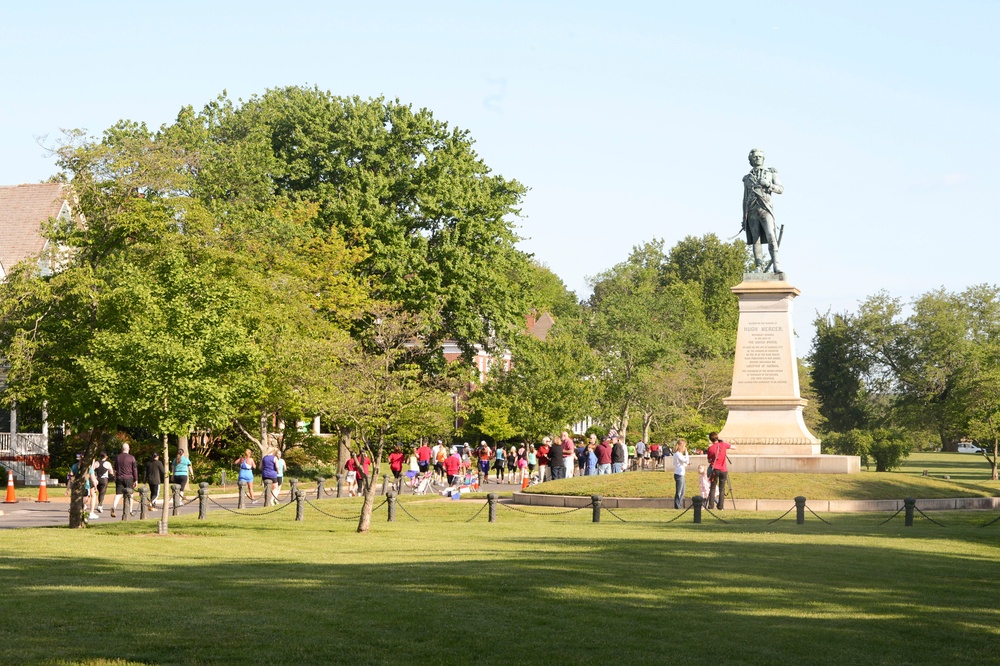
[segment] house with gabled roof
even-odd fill
[[[4,280],[15,266],[26,261],[35,263],[39,275],[50,275],[58,270],[68,255],[62,248],[54,247],[42,233],[44,225],[51,219],[61,220],[69,224],[74,223],[70,193],[68,187],[60,183],[42,183],[0,187],[0,280]],[[9,410],[0,410],[0,464],[14,471],[16,479],[21,483],[36,484],[48,461],[48,429],[43,413],[41,433],[25,433],[18,430],[17,406]],[[6,387],[6,364],[0,364],[0,392]]]

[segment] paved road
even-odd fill
[[[0,530],[30,527],[51,527],[68,525],[69,499],[60,497],[52,499],[49,503],[37,503],[32,500],[23,500],[13,504],[0,504]],[[520,486],[513,484],[502,484],[489,481],[480,488],[480,492],[495,492],[502,493],[518,490]],[[238,503],[236,493],[221,495],[211,495],[212,499],[226,507],[235,509]],[[111,494],[105,504],[105,511],[95,523],[115,521],[121,521],[120,511],[117,518],[110,518]],[[196,501],[179,509],[182,515],[197,513],[198,503]],[[158,507],[155,511],[147,512],[147,521],[156,520],[161,515]],[[311,500],[315,500],[315,489],[306,489],[306,497]],[[210,501],[208,507],[210,512],[224,510]],[[427,496],[439,495],[440,487],[428,491]],[[411,495],[410,489],[404,487],[402,495]],[[186,502],[196,496],[188,492]],[[334,494],[335,483],[327,489]],[[259,503],[247,508],[262,508]],[[288,496],[286,492],[282,503],[287,502]],[[256,493],[262,496],[262,491],[257,487]],[[138,512],[132,519],[138,521]],[[333,494],[327,494],[325,498],[332,498]],[[289,513],[295,509],[288,508]],[[382,490],[379,483],[378,491]]]
[[[37,503],[33,501],[21,501],[15,504],[0,504],[0,509],[3,513],[0,517],[0,529],[11,529],[29,527],[48,527],[68,525],[69,500],[64,498],[57,498],[48,503]],[[121,520],[121,512],[116,512],[118,517],[110,518],[110,500],[105,505],[105,511],[95,523],[117,521]],[[223,497],[213,496],[215,500],[234,509],[237,505],[236,495]],[[198,504],[195,502],[180,509],[181,514],[197,513]],[[158,507],[154,512],[147,512],[147,520],[156,519],[161,515]],[[209,510],[223,510],[209,502]],[[130,519],[138,520],[138,512]],[[187,499],[191,499],[190,494]]]

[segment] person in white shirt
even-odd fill
[[[687,442],[683,439],[679,439],[675,447],[673,455],[675,487],[674,508],[678,509],[682,508],[683,499],[685,490],[685,479],[686,469],[690,462],[689,456],[687,452]]]

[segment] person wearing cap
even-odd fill
[[[492,455],[492,451],[484,439],[477,449],[476,454],[478,462],[478,472],[480,485],[484,484],[489,479],[490,459]]]
[[[549,472],[549,456],[552,442],[551,437],[545,435],[537,451],[538,473],[538,479],[539,483],[543,483],[551,478]]]
[[[444,461],[444,467],[447,477],[447,482],[448,486],[453,486],[461,466],[461,460],[456,447],[451,447],[450,454]]]

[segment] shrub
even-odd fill
[[[824,441],[824,449],[843,455],[859,455],[867,468],[874,460],[878,472],[889,471],[898,467],[911,451],[912,444],[900,431],[883,428],[877,428],[870,430],[851,430],[845,433],[835,433],[828,435]]]

